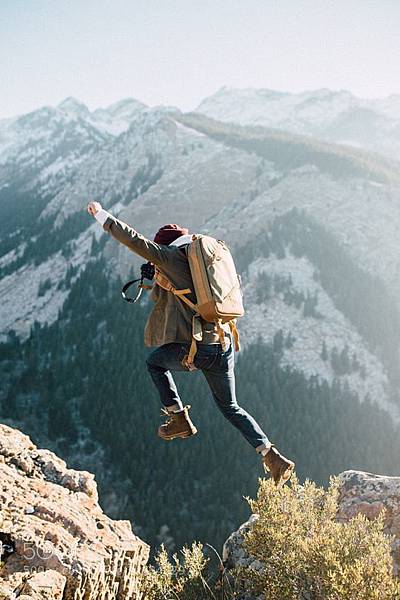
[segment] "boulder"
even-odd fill
[[[92,474],[67,468],[66,463],[50,451],[38,449],[25,434],[4,425],[0,425],[0,600],[25,599],[84,600],[139,600],[138,579],[148,559],[149,547],[133,533],[129,521],[114,521],[105,515],[98,503],[97,486]]]
[[[340,474],[341,486],[340,490],[338,520],[348,520],[360,513],[371,519],[376,518],[383,509],[385,513],[385,526],[384,530],[388,535],[395,536],[392,545],[392,550],[396,575],[399,573],[400,563],[400,477],[383,476],[359,471],[349,470]]]

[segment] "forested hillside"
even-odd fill
[[[3,419],[18,422],[37,443],[46,443],[72,461],[71,466],[84,465],[96,471],[103,504],[113,515],[132,519],[140,535],[154,545],[164,540],[170,547],[178,546],[195,538],[219,546],[230,531],[246,518],[248,507],[242,496],[255,494],[258,477],[263,475],[259,458],[219,413],[200,373],[177,375],[184,401],[192,405],[192,414],[200,433],[195,438],[165,443],[156,436],[160,411],[159,402],[145,368],[146,349],[142,346],[143,328],[149,307],[146,299],[134,307],[123,301],[120,292],[123,281],[111,273],[104,258],[90,264],[86,270],[71,286],[71,292],[56,323],[48,327],[35,326],[29,339],[24,344],[11,335],[9,343],[0,345],[3,388],[1,411]],[[271,346],[260,340],[238,355],[237,380],[239,401],[264,424],[270,438],[297,461],[297,471],[301,478],[309,477],[326,484],[330,474],[349,468],[365,469],[383,473],[396,473],[400,444],[399,436],[390,417],[367,401],[361,404],[356,396],[337,381],[330,385],[279,364],[282,353],[291,340],[277,333]],[[105,454],[99,453],[99,443]]]
[[[314,267],[314,278],[329,295],[338,309],[345,315],[367,342],[372,351],[377,352],[384,363],[391,378],[394,390],[399,384],[399,374],[398,370],[399,358],[400,314],[396,301],[379,277],[365,271],[356,264],[332,234],[305,212],[294,208],[289,212],[275,219],[269,231],[249,242],[238,254],[238,263],[243,269],[259,257],[268,258],[273,255],[282,260],[288,253],[297,258],[306,257]],[[313,316],[323,318],[318,313],[318,297],[295,293],[291,287],[291,281],[281,278],[272,282],[270,277],[263,273],[257,285],[259,301],[269,299],[276,293],[283,293],[284,302],[302,307],[304,317]],[[338,374],[342,371],[350,368],[350,364],[338,369]],[[397,402],[399,397],[394,396]]]
[[[174,117],[182,123],[229,145],[253,152],[275,163],[278,168],[284,171],[301,167],[305,165],[314,164],[322,172],[326,172],[339,179],[355,177],[370,177],[382,182],[399,182],[400,178],[396,161],[381,156],[376,154],[347,146],[331,144],[309,137],[267,128],[248,125],[240,125],[221,122],[197,113],[190,113]]]

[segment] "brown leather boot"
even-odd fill
[[[181,410],[173,412],[169,412],[163,409],[162,413],[168,417],[167,421],[158,428],[158,436],[166,440],[172,440],[176,438],[186,438],[195,435],[197,431],[188,414],[188,410],[190,409],[190,405],[187,405]]]
[[[273,479],[276,486],[281,487],[290,477],[294,469],[295,463],[281,455],[274,445],[273,443],[270,449],[263,458],[263,464],[265,472],[270,472],[270,474]]]

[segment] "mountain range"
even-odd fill
[[[4,384],[0,395],[2,420],[19,425],[38,442],[97,473],[105,504],[112,515],[129,514],[151,539],[168,540],[177,484],[184,486],[183,527],[173,540],[195,537],[188,529],[189,515],[198,510],[195,534],[219,540],[245,517],[232,504],[254,487],[257,475],[254,459],[241,457],[247,450],[223,422],[208,423],[214,407],[194,406],[208,442],[209,456],[197,441],[187,448],[158,449],[154,431],[138,436],[144,422],[155,427],[157,404],[143,365],[142,332],[149,305],[146,295],[135,309],[123,302],[119,292],[123,282],[137,271],[141,260],[109,238],[85,210],[91,198],[148,237],[169,221],[227,240],[242,276],[246,314],[239,324],[243,348],[237,357],[244,404],[252,407],[301,463],[301,474],[324,482],[330,474],[348,468],[394,472],[393,445],[398,443],[400,305],[399,265],[400,185],[398,157],[400,153],[400,100],[362,101],[345,92],[318,91],[295,95],[265,90],[232,90],[223,88],[188,115],[173,107],[150,107],[129,98],[93,112],[76,99],[68,98],[55,107],[47,106],[21,116],[0,121],[0,369]],[[151,481],[146,471],[147,448],[196,473],[191,482],[178,478],[173,486],[159,466],[153,468]],[[197,379],[182,381],[183,389],[209,403],[206,390]],[[226,473],[219,458],[228,441],[236,447]],[[168,504],[168,520],[156,521],[161,507]],[[120,487],[117,494],[108,484],[119,473]],[[241,485],[233,494],[233,473],[240,474]],[[141,512],[147,506],[152,514],[141,523]],[[217,485],[222,496],[210,499]],[[221,498],[230,493],[222,510]],[[331,457],[339,443],[341,451]]]
[[[400,157],[400,95],[394,95],[380,99],[359,99],[346,90],[334,91],[327,89],[314,90],[301,93],[288,93],[265,89],[237,89],[224,87],[200,104],[196,111],[219,120],[248,125],[260,125],[312,136],[332,142],[347,144],[381,153],[397,159]]]

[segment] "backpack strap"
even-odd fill
[[[223,351],[225,352],[227,348],[226,340],[225,337],[225,333],[222,327],[222,321],[219,319],[216,323],[216,327],[219,338],[222,348]]]
[[[238,351],[240,350],[240,346],[239,333],[236,324],[236,319],[233,319],[228,322],[232,336],[235,346],[235,350]],[[225,334],[224,330],[222,328],[222,321],[218,320],[216,323],[216,327],[217,331],[223,351],[226,351],[227,348]]]
[[[197,341],[201,341],[202,337],[202,327],[200,317],[197,310],[197,306],[186,297],[186,295],[191,293],[191,289],[187,288],[179,290],[175,288],[166,276],[164,275],[156,268],[155,273],[155,280],[158,285],[167,291],[171,292],[179,299],[189,306],[194,312],[192,320],[192,340],[188,355],[185,356],[182,362],[183,365],[190,370],[196,370],[194,363],[194,359],[197,352]]]
[[[197,313],[197,306],[186,297],[186,295],[192,292],[190,288],[187,288],[179,290],[174,287],[166,276],[162,274],[156,268],[155,277],[156,283],[161,287],[166,290],[171,292],[180,299],[184,302],[193,310]]]
[[[238,330],[236,324],[236,319],[232,319],[229,323],[230,330],[234,340],[235,346],[235,350],[238,351],[240,350],[240,339]]]
[[[201,341],[203,335],[200,315],[197,312],[192,319],[192,340],[189,352],[182,360],[182,364],[186,367],[191,371],[197,369],[194,365],[194,359],[197,352],[197,341]]]

